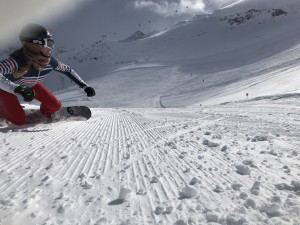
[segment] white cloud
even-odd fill
[[[78,8],[81,4],[91,1],[89,0],[53,0],[49,1],[45,0],[22,0],[24,1],[16,0],[1,0],[0,15],[0,26],[1,28],[0,45],[4,45],[11,40],[18,40],[18,36],[16,36],[24,25],[30,22],[34,22],[43,24],[52,21],[56,20],[62,16],[66,15],[71,12]]]
[[[241,1],[239,0],[135,0],[134,2],[134,6],[138,9],[144,8],[154,12],[161,15],[169,16],[173,16],[183,14],[207,13],[208,13],[225,6],[237,2]]]
[[[136,0],[135,3],[135,7],[139,9],[144,8],[154,12],[161,15],[169,16],[173,16],[177,14],[187,14],[197,12],[202,12],[204,9],[204,5],[202,1],[203,0],[192,0],[166,1],[158,1],[140,0]]]

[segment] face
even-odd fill
[[[26,42],[25,47],[28,49],[33,52],[37,54],[41,54],[46,57],[52,56],[51,55],[52,49],[47,47],[42,46],[42,45],[31,43],[27,43]]]
[[[51,53],[52,49],[47,47],[41,46],[39,47],[41,47],[41,51],[39,51],[43,54],[41,55],[47,56],[51,56]]]

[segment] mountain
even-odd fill
[[[195,104],[211,104],[243,99],[247,91],[253,96],[285,93],[299,90],[298,82],[289,83],[280,81],[287,77],[291,80],[298,80],[297,69],[290,71],[286,68],[297,68],[298,60],[300,26],[297,21],[299,20],[299,11],[295,6],[278,8],[280,4],[263,4],[264,0],[254,8],[253,4],[248,5],[244,2],[208,15],[202,15],[196,16],[186,21],[182,21],[167,29],[149,37],[129,42],[119,42],[104,38],[93,43],[87,43],[71,51],[58,55],[59,58],[73,66],[83,77],[92,81],[105,98],[100,98],[101,105],[105,107],[148,107],[159,106],[161,102],[166,107],[189,106]],[[65,88],[70,85],[66,79],[62,83]],[[145,37],[139,31],[139,37]],[[136,39],[136,34],[129,39]]]
[[[138,40],[143,39],[147,37],[142,31],[139,30],[137,31],[133,34],[127,38],[124,39],[119,42],[129,42]]]

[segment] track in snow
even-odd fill
[[[193,224],[212,222],[223,224],[231,224],[227,221],[251,221],[263,224],[277,219],[288,224],[297,224],[299,220],[299,179],[300,172],[299,133],[300,121],[299,106],[283,101],[266,105],[269,101],[251,101],[196,109],[94,109],[92,118],[87,121],[60,123],[11,129],[1,128],[0,167],[0,225],[33,224],[182,224],[186,221]],[[240,175],[236,166],[248,167],[250,175]]]

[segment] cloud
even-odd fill
[[[45,0],[22,0],[24,1],[16,0],[1,0],[0,15],[0,24],[1,30],[0,43],[0,47],[6,44],[12,40],[18,40],[18,36],[16,36],[24,25],[30,22],[34,22],[43,24],[48,23],[68,14],[76,10],[83,3],[89,2],[92,0],[53,0],[49,1]]]
[[[209,13],[215,10],[240,1],[241,0],[135,0],[134,3],[135,8],[140,9],[146,9],[156,13],[167,17],[169,16],[184,15],[182,14]]]
[[[141,9],[142,8],[147,9],[161,15],[170,16],[174,16],[177,14],[188,14],[198,12],[203,12],[205,6],[202,1],[203,0],[162,0],[158,1],[140,0],[136,0],[134,4],[137,9]]]

